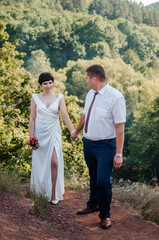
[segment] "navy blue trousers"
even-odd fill
[[[90,181],[90,197],[88,202],[87,203],[88,207],[93,208],[97,206],[99,206],[100,211],[99,216],[101,218],[106,218],[110,216],[110,208],[112,197],[112,184],[111,179],[113,167],[113,159],[116,153],[116,140],[115,138],[98,141],[93,142],[83,137],[83,143],[84,155],[86,163],[89,169]]]

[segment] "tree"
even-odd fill
[[[31,83],[31,79],[29,75],[22,66],[23,62],[20,58],[22,58],[24,54],[20,54],[16,49],[18,42],[11,44],[10,42],[6,41],[8,37],[4,30],[5,30],[5,26],[1,21],[0,26],[0,34],[2,43],[2,47],[0,49],[0,66],[1,70],[0,75],[0,91],[1,99],[0,101],[1,109],[0,113],[1,117],[2,128],[0,128],[0,149],[1,163],[7,166],[12,168],[14,165],[22,170],[26,169],[30,171],[30,159],[28,156],[28,150],[26,144],[28,137],[27,130],[28,126],[29,114],[29,110],[30,100],[32,92]]]
[[[39,0],[28,3],[24,0],[17,4],[14,0],[12,2],[12,7],[8,7],[1,4],[0,13],[0,18],[6,22],[7,30],[10,36],[8,41],[13,42],[17,39],[19,39],[19,44],[16,49],[20,52],[25,52],[26,54],[24,58],[24,67],[26,67],[26,63],[30,58],[32,52],[37,51],[41,49],[46,55],[50,62],[52,68],[58,69],[66,67],[67,62],[70,60],[76,61],[79,59],[92,59],[97,56],[103,57],[106,56],[115,58],[124,55],[127,50],[131,49],[139,56],[140,60],[149,65],[158,55],[159,43],[158,38],[159,34],[157,28],[148,27],[144,25],[137,25],[133,23],[134,14],[131,9],[135,9],[138,15],[141,9],[138,9],[135,4],[130,5],[130,1],[91,0],[85,4],[94,4],[101,8],[101,11],[108,11],[111,16],[110,19],[113,19],[113,14],[121,15],[122,18],[118,18],[114,21],[98,15],[89,15],[86,11],[81,13],[79,9],[84,7],[83,0],[79,1],[69,0],[73,5],[73,12],[65,11],[62,8],[57,10],[57,4],[60,4],[60,0],[53,1],[49,0],[44,1]],[[125,18],[131,19],[131,22],[124,19]],[[55,7],[51,8],[51,4],[55,5]],[[110,7],[104,7],[103,3]]]
[[[2,47],[0,49],[0,94],[1,95],[0,102],[0,167],[18,172],[23,176],[30,176],[32,150],[28,147],[27,143],[29,139],[29,130],[28,130],[30,110],[30,100],[33,93],[37,93],[40,91],[36,80],[22,67],[23,61],[19,59],[25,55],[15,50],[18,43],[12,44],[10,42],[6,41],[9,36],[5,31],[5,25],[0,21],[0,39],[2,43]],[[82,147],[82,136],[80,135],[78,140],[75,144],[70,141],[70,135],[62,120],[61,121],[63,136],[63,147],[65,166],[66,173],[69,175],[75,173],[79,176],[83,174],[87,176],[87,172],[83,156]],[[71,119],[75,125],[79,120],[82,110],[76,102],[78,102],[78,97],[69,97],[65,94],[66,103]],[[59,71],[58,73],[53,70],[51,70],[55,78],[55,83],[54,90],[57,92],[64,93],[64,86],[65,76]]]
[[[141,73],[145,73],[148,68],[145,63],[140,60],[138,56],[133,50],[129,49],[123,56],[122,59],[123,57],[123,59],[126,64],[130,64],[134,69],[136,71],[140,71]]]
[[[72,0],[62,0],[60,1],[63,8],[65,10],[73,11],[74,10],[74,6],[73,5]]]
[[[150,61],[150,57],[152,59],[154,56],[155,58],[155,53],[153,51],[155,50],[151,43],[151,41],[148,37],[148,33],[146,36],[146,31],[142,31],[136,30],[138,31],[134,31],[131,35],[129,35],[127,39],[128,41],[128,47],[132,46],[131,47],[131,49],[132,49],[137,53],[141,60],[142,61],[146,61],[148,63]]]
[[[98,14],[102,15],[103,16],[107,16],[109,19],[109,15],[110,17],[112,12],[112,7],[110,2],[107,0],[102,0],[104,1],[99,0],[95,0],[97,1],[92,1],[94,2],[90,3],[88,11],[91,13],[95,12],[94,11]]]
[[[69,95],[73,95],[78,97],[81,100],[85,100],[85,98],[86,94],[89,89],[89,88],[86,82],[85,77],[85,69],[83,65],[79,62],[75,63],[74,62],[70,68],[69,66],[67,70],[66,71],[67,80],[66,81],[66,90],[67,90]]]
[[[42,72],[50,72],[51,70],[51,68],[49,60],[46,56],[44,52],[40,49],[40,50],[33,51],[31,52],[31,56],[29,60],[27,60],[26,65],[26,70],[32,74],[33,76],[33,77],[37,78],[40,74]]]
[[[127,166],[132,168],[132,174],[137,177],[135,178],[137,179],[139,178],[143,180],[150,180],[154,177],[157,177],[159,180],[159,161],[158,163],[159,155],[159,150],[158,146],[159,138],[158,131],[159,133],[159,98],[156,98],[155,100],[145,107],[141,109],[130,128],[129,132],[130,136],[129,145],[130,153],[127,162]]]
[[[93,0],[90,4],[88,9],[90,13],[94,14],[95,13],[108,18],[109,19],[113,20],[119,18],[124,18],[128,20],[132,21],[138,24],[144,23],[150,26],[159,26],[159,12],[157,9],[149,8],[145,8],[143,4],[141,3],[137,4],[135,1],[123,0],[125,1],[119,0]]]
[[[99,56],[100,58],[107,57],[111,57],[110,49],[108,44],[103,42],[99,42],[97,43],[93,43],[90,45],[89,54],[88,53],[89,59],[90,59],[94,57],[95,56]]]
[[[84,160],[83,150],[82,137],[83,137],[82,132],[80,133],[76,142],[74,142],[70,141],[70,135],[68,130],[66,126],[60,118],[60,120],[62,128],[62,142],[64,159],[65,167],[65,176],[69,178],[70,180],[70,176],[75,175],[78,177],[83,176],[83,177],[88,179],[88,170],[86,166],[86,164]],[[72,122],[75,127],[79,121],[83,109],[78,105],[79,99],[75,96],[69,96],[65,95],[65,100],[68,112]]]

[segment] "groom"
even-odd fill
[[[103,229],[107,229],[111,227],[110,208],[112,197],[112,186],[111,178],[113,166],[117,168],[121,167],[123,160],[122,151],[123,153],[124,135],[124,124],[126,120],[126,110],[124,97],[119,91],[109,85],[106,81],[106,77],[105,72],[102,66],[96,64],[87,68],[86,73],[86,80],[91,89],[86,96],[85,106],[76,130],[71,136],[71,140],[75,140],[77,137],[79,132],[83,129],[83,145],[85,161],[89,169],[90,181],[90,196],[85,209],[77,212],[78,215],[87,214],[94,212],[99,211],[99,216],[101,220],[101,225]]]

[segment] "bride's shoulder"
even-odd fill
[[[33,94],[32,96],[33,98],[38,96],[40,94]]]
[[[34,101],[36,103],[38,99],[39,94],[34,94],[33,93],[32,98]]]
[[[65,96],[62,94],[57,94],[57,97],[59,100],[63,98]]]

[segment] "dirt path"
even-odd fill
[[[122,204],[116,200],[113,200],[112,207],[112,227],[108,230],[103,230],[100,226],[100,220],[98,217],[98,213],[94,213],[89,215],[81,216],[76,215],[76,211],[83,208],[88,198],[88,194],[84,192],[67,190],[63,201],[56,205],[49,204],[43,220],[26,213],[25,209],[20,204],[22,197],[9,193],[1,191],[0,194],[0,240],[76,240],[104,240],[108,239],[115,240],[159,240],[159,226],[144,220],[136,213],[125,205]]]

